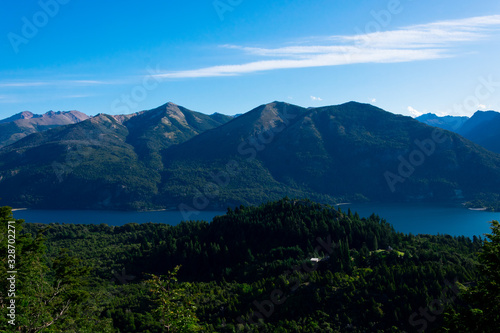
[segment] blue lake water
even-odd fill
[[[455,236],[463,235],[470,237],[474,235],[483,237],[485,233],[490,233],[490,221],[495,220],[500,221],[500,212],[473,211],[465,208],[460,205],[450,205],[422,203],[414,204],[383,204],[365,203],[363,204],[356,204],[342,205],[341,209],[346,212],[349,207],[354,214],[356,210],[361,217],[366,217],[374,213],[385,219],[394,226],[396,230],[404,233],[423,234],[447,234]]]
[[[185,219],[183,215],[180,211],[159,211],[141,212],[119,211],[105,211],[83,210],[19,210],[13,212],[14,218],[19,219],[23,219],[27,222],[32,223],[46,223],[99,224],[103,223],[115,226],[120,226],[129,223],[145,223],[149,222],[158,223],[163,223],[171,225],[176,225]],[[211,221],[214,216],[226,214],[220,211],[201,211],[197,213],[188,213],[189,220],[198,220]]]
[[[490,220],[500,220],[500,213],[469,210],[457,205],[427,204],[383,204],[365,203],[359,204],[342,205],[341,209],[346,212],[349,207],[353,212],[357,211],[361,217],[366,217],[374,213],[385,219],[394,226],[397,231],[416,234],[448,234],[456,236],[463,235],[470,237],[474,235],[482,236],[490,232],[489,225]],[[52,223],[99,224],[103,223],[116,226],[132,223],[144,223],[149,222],[175,225],[180,223],[184,218],[181,212],[175,211],[133,212],[111,211],[81,211],[59,210],[22,210],[14,212],[14,217],[34,223]],[[203,211],[196,214],[190,215],[190,219],[210,221],[215,216],[225,214],[221,211]]]

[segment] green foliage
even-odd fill
[[[483,246],[479,255],[479,267],[482,277],[476,284],[467,288],[463,287],[461,296],[468,306],[447,313],[447,319],[443,331],[480,332],[497,332],[500,324],[500,223],[492,220],[491,225],[492,233],[486,236],[490,239],[485,241]]]
[[[16,315],[14,325],[7,322],[7,305],[11,305],[11,297],[7,297],[5,291],[9,290],[7,277],[12,275],[2,268],[7,267],[7,250],[8,242],[6,237],[2,238],[0,243],[1,261],[0,286],[1,290],[0,305],[1,311],[0,328],[8,331],[39,332],[50,330],[52,332],[112,332],[111,322],[104,318],[99,318],[100,310],[93,297],[97,294],[95,290],[89,290],[84,288],[89,270],[77,258],[71,257],[64,250],[56,259],[47,261],[45,256],[46,250],[43,234],[45,227],[39,228],[35,237],[28,233],[22,233],[25,221],[13,219],[10,207],[2,207],[0,210],[1,236],[7,235],[8,221],[15,221],[16,237],[15,247],[16,272],[16,286],[15,295]]]
[[[319,332],[393,332],[418,330],[408,321],[411,315],[441,295],[450,280],[466,285],[480,280],[476,253],[484,243],[479,238],[421,235],[406,235],[395,231],[392,226],[375,214],[361,219],[357,213],[345,214],[333,207],[304,200],[284,199],[255,207],[242,206],[228,210],[226,215],[217,217],[210,223],[199,221],[184,222],[176,226],[147,223],[112,227],[105,225],[53,225],[45,232],[48,262],[65,259],[60,249],[68,249],[67,256],[80,258],[90,269],[89,283],[77,288],[86,290],[97,299],[93,316],[96,323],[112,322],[113,329],[122,332],[165,332],[167,323],[178,323],[187,318],[207,332],[233,332],[244,326],[253,332],[281,332],[296,331]],[[44,225],[27,224],[24,232],[35,235]],[[460,302],[451,302],[447,307],[446,312],[460,311]],[[442,316],[428,325],[429,330],[440,326],[446,316]],[[323,259],[316,265],[311,263],[310,258]],[[375,239],[379,249],[374,251]]]
[[[476,195],[474,200],[469,201],[465,203],[466,207],[474,209],[481,209],[491,211],[500,212],[500,194],[495,193],[491,193],[487,194],[482,193],[477,195]]]
[[[157,276],[152,274],[150,279],[144,282],[151,288],[150,291],[154,294],[154,298],[158,306],[153,312],[158,320],[165,327],[167,332],[175,332],[186,333],[190,332],[201,331],[202,327],[198,323],[199,321],[195,313],[196,309],[194,296],[188,294],[186,290],[191,285],[179,286],[177,276],[180,266],[176,266],[172,272],[168,272],[165,276]]]

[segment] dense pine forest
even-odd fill
[[[311,332],[494,332],[499,323],[500,271],[500,224],[492,221],[492,234],[485,239],[447,236],[400,234],[380,216],[361,217],[356,213],[309,201],[285,199],[255,207],[240,206],[210,221],[192,221],[173,226],[162,224],[128,224],[123,226],[58,224],[44,225],[14,220],[9,207],[0,208],[2,268],[0,275],[1,305],[0,332]],[[9,275],[7,271],[11,242],[7,236],[15,224],[16,297],[15,322],[10,316]]]

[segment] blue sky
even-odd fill
[[[477,109],[500,110],[500,2],[496,0],[481,1],[375,0],[368,1],[336,0],[248,0],[122,1],[43,0],[37,1],[10,2],[4,5],[0,29],[0,119],[25,110],[41,113],[51,110],[77,110],[93,115],[98,113],[121,114],[154,108],[169,101],[200,112],[233,114],[245,112],[261,104],[279,100],[307,107],[338,104],[353,100],[372,104],[395,113],[413,115],[429,112],[441,114],[470,115]]]

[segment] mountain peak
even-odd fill
[[[476,116],[484,116],[495,117],[499,115],[500,115],[500,113],[496,111],[490,110],[479,110],[474,113],[473,117]]]
[[[6,119],[0,121],[0,148],[13,143],[21,139],[30,134],[36,133],[51,129],[56,127],[78,123],[90,118],[90,117],[83,113],[78,111],[49,111],[41,115],[33,113],[29,111],[24,111]]]
[[[374,106],[368,103],[363,103],[355,101],[348,101],[350,102],[346,102],[339,105],[340,106],[360,106],[367,105]]]
[[[25,127],[26,126],[30,126],[34,124],[43,125],[60,125],[78,122],[91,118],[83,113],[75,110],[69,111],[54,111],[50,110],[43,114],[35,114],[29,111],[24,111],[2,120],[0,120],[0,123],[7,123],[16,122],[17,125]]]
[[[483,126],[491,126],[493,122],[498,123],[500,118],[500,113],[493,111],[478,111],[458,130],[459,134],[466,136],[470,132],[477,131],[478,127]],[[483,131],[478,131],[481,132]]]
[[[33,117],[35,115],[32,112],[28,111],[24,111],[19,114],[22,119],[29,119]]]
[[[435,114],[431,113],[425,113],[427,114],[423,114],[415,118],[423,122],[424,120],[437,119],[440,117]]]
[[[470,119],[465,116],[449,116],[451,115],[443,116],[439,116],[435,114],[431,113],[427,113],[415,118],[417,120],[428,125],[441,128],[447,130],[455,132],[459,131],[466,123]]]
[[[0,120],[0,123],[8,123],[16,121],[16,120],[29,119],[33,118],[35,116],[32,112],[28,111],[24,111],[2,120]]]
[[[294,116],[304,111],[304,108],[287,103],[283,102],[275,101],[270,103],[262,105],[250,111],[237,118],[241,118],[243,119],[248,118],[249,121],[253,122],[253,126],[257,132],[275,127],[282,123],[288,123],[291,114],[295,115]]]
[[[179,107],[179,105],[177,105],[177,104],[170,101],[164,104],[159,106],[159,107],[153,109],[151,110],[165,109]]]

